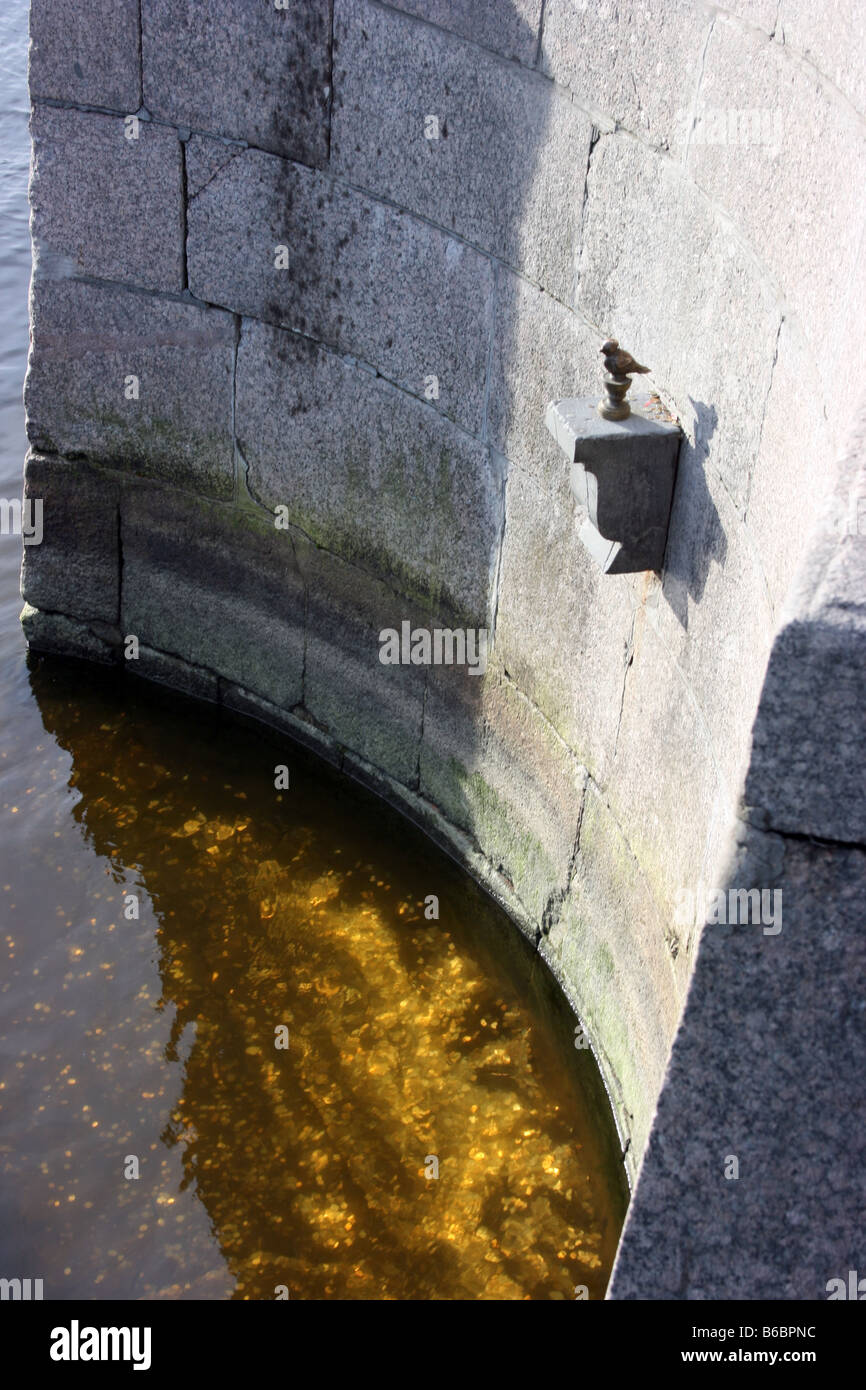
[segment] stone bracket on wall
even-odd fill
[[[548,405],[544,422],[571,465],[571,491],[586,515],[579,531],[580,539],[604,573],[614,574],[661,569],[663,564],[681,434],[679,424],[654,418],[634,406],[625,420],[606,420],[599,414],[595,399],[556,400]]]

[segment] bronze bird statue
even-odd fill
[[[651,369],[638,363],[627,351],[620,349],[618,340],[612,338],[605,341],[599,349],[604,361],[604,365],[609,374],[620,377],[648,373]]]
[[[631,384],[631,375],[648,373],[651,369],[637,362],[627,351],[620,349],[618,340],[611,338],[603,343],[600,350],[606,373],[604,380],[605,396],[598,404],[597,408],[602,417],[609,420],[624,420],[630,415],[630,405],[625,398]]]

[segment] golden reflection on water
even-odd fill
[[[64,990],[97,987],[117,1002],[96,1028],[72,1012],[64,1027],[83,1044],[91,1070],[117,1071],[121,1083],[90,1112],[86,1094],[73,1123],[68,1098],[78,1081],[72,1061],[53,1075],[41,1100],[64,1145],[63,1180],[53,1184],[72,1253],[93,1238],[92,1222],[76,1227],[68,1209],[81,1196],[108,1219],[116,1202],[128,1232],[137,1183],[87,1184],[81,1128],[99,1128],[108,1167],[135,1153],[153,1177],[132,1249],[88,1250],[82,1267],[127,1269],[148,1254],[135,1296],[272,1298],[475,1299],[574,1298],[576,1285],[603,1297],[625,1208],[611,1125],[591,1059],[569,1047],[571,1024],[543,969],[511,926],[443,856],[380,804],[280,742],[140,694],[118,694],[81,677],[70,702],[70,678],[46,664],[31,678],[46,727],[73,756],[74,817],[105,864],[105,894],[87,937],[70,941],[63,953]],[[193,1285],[183,1276],[191,1197],[202,1203],[225,1267]],[[133,941],[152,950],[162,992],[131,964]],[[91,1297],[111,1297],[104,1270],[93,1274]],[[291,788],[275,791],[274,766],[291,766]],[[59,935],[74,922],[60,896]],[[424,915],[430,894],[439,898],[439,920]]]

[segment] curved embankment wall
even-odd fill
[[[785,837],[828,836],[857,861],[863,831],[834,834],[809,822],[813,767],[834,736],[813,715],[815,672],[846,673],[860,599],[842,608],[832,658],[811,666],[801,646],[817,611],[811,598],[794,621],[782,606],[851,425],[851,396],[863,376],[865,104],[853,0],[827,25],[808,0],[603,5],[579,0],[307,0],[301,5],[85,0],[70,9],[33,0],[31,61],[34,261],[26,491],[45,505],[43,543],[24,547],[25,627],[32,646],[123,663],[129,634],[141,645],[131,670],[275,723],[385,793],[458,853],[537,941],[593,1039],[633,1172],[643,1151],[694,965],[708,888],[784,882]],[[796,1047],[772,1034],[776,995],[739,999],[736,942],[772,975],[783,949],[807,951],[794,932],[747,927],[705,945],[613,1288],[674,1297],[728,1286],[724,1253],[697,1276],[682,1252],[699,1229],[657,1195],[688,1191],[725,1226],[746,1184],[721,1176],[745,1119],[720,1056],[739,1020],[706,1012],[715,999],[770,1032],[770,1058]],[[581,545],[566,463],[543,426],[549,398],[599,394],[598,344],[611,332],[654,370],[650,379],[684,429],[664,573],[603,577]],[[380,663],[379,632],[415,626],[490,630],[488,670]],[[789,640],[764,712],[763,770],[745,820],[737,817],[762,682]],[[797,1153],[749,1174],[754,1201],[783,1212]],[[846,499],[828,532],[843,571],[862,560],[862,527]],[[696,1039],[714,1081],[691,1128]],[[755,1067],[753,1125],[766,1122],[774,1083]],[[774,854],[744,859],[741,841],[768,834]],[[799,746],[794,802],[789,739]],[[654,1247],[664,1270],[644,1268]]]

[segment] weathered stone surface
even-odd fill
[[[782,325],[761,434],[760,449],[751,480],[746,518],[750,540],[764,575],[773,615],[777,618],[821,505],[832,485],[835,457],[826,423],[816,405],[822,394],[814,362],[794,322],[786,319]]]
[[[238,4],[233,0],[210,0],[206,7],[194,0],[141,0],[144,103],[152,115],[190,128],[245,140],[249,144],[312,164],[323,165],[328,155],[329,46],[329,0],[304,0],[304,5],[277,9],[272,3]]]
[[[422,728],[426,669],[415,665],[393,665],[380,663],[380,632],[387,627],[399,630],[404,619],[414,626],[429,626],[427,613],[337,557],[311,546],[302,553],[301,563],[308,590],[307,627],[304,676],[304,707],[331,737],[408,786],[417,785],[419,746]]]
[[[708,815],[722,780],[713,756],[708,729],[683,676],[676,668],[641,607],[637,614],[633,638],[633,652],[624,693],[613,768],[604,789],[608,804],[642,870],[657,903],[670,910],[682,889],[692,890],[703,862]],[[678,951],[683,949],[686,933],[678,929],[674,943]],[[735,788],[727,788],[729,799],[735,797]]]
[[[659,908],[623,835],[592,781],[587,786],[573,877],[559,917],[538,948],[576,1008],[590,1039],[599,1046],[599,1060],[626,1130],[623,1139],[629,1141],[629,1167],[633,1173],[643,1151],[682,1002],[673,970],[665,913]]]
[[[511,66],[437,30],[362,0],[339,0],[335,11],[334,96],[331,150],[332,166],[349,179],[447,228],[516,267],[563,300],[571,299],[574,245],[579,222],[583,181],[592,123],[562,92],[526,69]],[[439,123],[439,139],[425,138],[425,120],[434,115]]]
[[[304,638],[304,585],[297,568],[292,537],[247,512],[197,501],[180,492],[168,494],[164,488],[141,484],[130,487],[121,500],[123,560],[122,633],[137,635],[140,644],[186,660],[288,709],[301,700]]]
[[[466,619],[461,625],[485,625],[491,600],[503,504],[501,479],[486,450],[427,407],[372,375],[292,334],[244,320],[237,369],[236,430],[254,496],[270,509],[286,505],[290,521],[323,547],[379,577],[423,605],[435,600]]]
[[[781,314],[776,297],[745,248],[713,217],[702,199],[678,167],[624,136],[601,136],[590,166],[578,305],[589,319],[625,343],[638,359],[652,368],[649,383],[659,383],[680,408],[683,428],[721,478],[737,505],[745,506],[750,471],[757,449]]]
[[[371,200],[317,172],[256,151],[234,152],[202,138],[191,140],[197,182],[203,154],[220,163],[200,193],[191,198],[188,215],[189,288],[200,298],[300,332],[370,362],[379,372],[476,433],[480,434],[493,307],[493,271],[489,262],[465,244],[396,209]],[[289,267],[276,269],[276,247],[287,247]]]
[[[235,324],[228,314],[179,301],[138,294],[116,287],[38,278],[31,289],[32,352],[25,388],[28,436],[35,448],[48,452],[85,455],[108,466],[152,476],[215,496],[230,497],[234,486],[234,451],[231,423]],[[138,399],[126,398],[132,376],[138,378]]]
[[[862,61],[862,8],[858,0],[836,0],[830,13],[808,0],[780,0],[775,38],[793,52],[801,55],[841,91],[862,114],[866,114],[866,74]]]
[[[180,291],[183,287],[183,219],[181,147],[175,131],[141,120],[137,139],[126,139],[124,120],[110,116],[36,105],[31,116],[33,159],[30,189],[32,216],[31,224],[36,260],[47,254],[62,257],[80,273],[157,290]]]
[[[744,790],[750,818],[765,828],[851,843],[866,843],[866,809],[862,769],[863,711],[866,706],[866,624],[863,595],[866,590],[866,403],[862,401],[849,450],[783,609],[782,625],[771,653],[752,741],[752,755]]]
[[[737,125],[735,141],[728,122],[724,144],[710,139],[692,140],[687,169],[698,184],[731,215],[777,281],[788,303],[801,315],[806,335],[818,353],[843,309],[854,264],[861,253],[864,219],[860,191],[866,182],[866,144],[862,118],[818,86],[814,78],[779,44],[719,16],[708,45],[697,113],[739,111],[745,106],[755,115]],[[748,73],[748,101],[743,96],[744,73]],[[845,168],[846,178],[839,180],[838,169]]]
[[[399,0],[395,7],[500,53],[528,65],[535,64],[542,0]]]
[[[779,0],[728,0],[725,9],[732,14],[744,20],[749,24],[763,30],[766,34],[771,34],[775,28],[779,9]]]
[[[488,415],[488,437],[507,458],[532,472],[544,474],[555,453],[544,420],[547,404],[553,399],[602,391],[598,334],[563,305],[502,266],[497,270],[495,330]]]
[[[20,618],[25,637],[29,645],[34,651],[108,664],[116,664],[120,650],[119,642],[81,620],[70,618],[58,613],[40,611],[27,602],[23,608]]]
[[[511,468],[506,493],[506,523],[501,570],[496,641],[499,659],[519,688],[541,709],[568,745],[599,781],[607,774],[614,749],[634,615],[630,589],[623,578],[601,575],[577,538],[582,515],[571,497],[565,460],[559,468],[554,461],[546,481],[530,478],[519,468]]]
[[[119,611],[118,485],[86,464],[29,455],[25,472],[25,498],[41,501],[43,537],[40,544],[23,546],[22,595],[36,609],[65,613],[71,617],[117,622]]]
[[[780,934],[766,937],[759,926],[706,926],[680,1031],[677,1038],[609,1292],[615,1299],[827,1299],[827,1282],[862,1266],[862,1233],[866,1216],[861,1176],[866,1160],[866,1122],[861,1061],[866,1041],[866,1010],[852,1004],[866,993],[862,927],[866,907],[864,854],[751,833],[731,873],[736,887],[760,882],[764,873],[750,871],[749,861],[782,860],[775,879],[783,894],[783,924]],[[725,1179],[728,1155],[739,1159],[738,1180]]]
[[[748,762],[749,740],[775,626],[760,555],[723,485],[711,471],[704,470],[700,456],[690,447],[681,451],[677,488],[671,519],[662,595],[644,610],[647,623],[653,627],[687,691],[689,703],[699,712],[701,732],[694,731],[729,788],[731,808]],[[670,749],[671,761],[677,763],[677,754]],[[702,809],[701,820],[706,825],[706,807]]]
[[[866,808],[863,795],[863,714],[866,698],[866,630],[837,608],[801,621],[790,621],[780,633],[771,655],[762,698],[765,721],[759,720],[753,736],[753,753],[745,792],[747,804],[757,809],[771,827],[851,843],[866,842]]]
[[[509,881],[531,918],[539,926],[565,892],[569,879],[587,772],[531,702],[491,666],[485,676],[472,676],[465,667],[431,667],[427,686],[420,768],[420,790],[450,821],[470,833],[493,866]]]
[[[643,139],[679,155],[686,141],[701,56],[712,16],[708,9],[685,0],[628,0],[616,4],[604,0],[546,0],[541,51],[543,69],[559,83],[573,90],[578,100],[593,109],[597,109]]]
[[[832,335],[824,341],[833,343],[833,351],[820,351],[814,354],[823,389],[822,394],[826,403],[823,410],[825,424],[832,445],[831,459],[841,458],[847,447],[863,385],[862,345],[863,341],[863,325],[866,320],[866,255],[860,254],[857,259],[849,283],[846,304],[838,323],[832,325]],[[864,246],[866,246],[866,223],[864,223]]]
[[[29,80],[31,96],[105,107],[126,113],[137,111],[141,104],[139,24],[138,0],[76,0],[75,4],[64,8],[59,22],[56,0],[30,0],[30,29]]]

